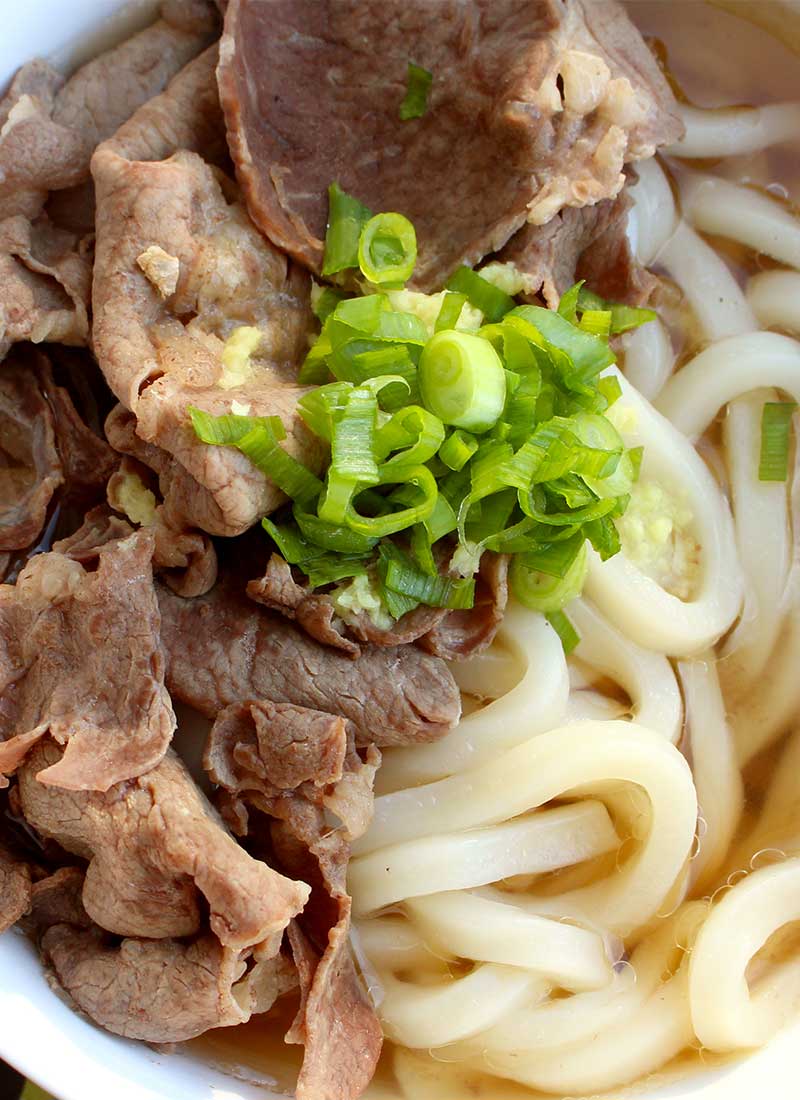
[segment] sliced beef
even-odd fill
[[[287,922],[301,910],[309,893],[306,886],[288,879],[248,855],[231,837],[191,779],[180,759],[170,750],[159,765],[146,774],[103,793],[66,791],[40,783],[36,774],[57,764],[62,750],[50,739],[37,746],[19,772],[20,802],[27,822],[42,835],[57,840],[66,850],[89,860],[81,898],[88,915],[102,928],[118,935],[158,939],[196,935],[202,924],[201,894],[207,904],[211,929],[223,946],[240,951],[268,941],[275,955]]]
[[[301,1008],[286,1040],[306,1046],[297,1089],[298,1100],[340,1100],[359,1096],[372,1077],[382,1043],[380,1025],[353,963],[349,945],[350,902],[345,883],[351,840],[365,832],[372,815],[372,785],[380,757],[372,746],[363,761],[355,750],[344,720],[298,707],[252,702],[227,708],[216,721],[206,746],[205,763],[213,780],[240,804],[241,831],[247,832],[250,806],[272,819],[271,834],[274,849],[283,868],[312,885],[312,896],[302,915],[288,929],[301,989]],[[339,827],[331,829],[326,811],[341,821]]]
[[[268,1011],[277,996],[297,984],[294,968],[284,955],[267,955],[266,943],[247,950],[223,947],[217,938],[204,932],[189,942],[125,938],[121,943],[102,931],[88,916],[82,902],[84,872],[77,867],[65,867],[33,885],[31,892],[31,915],[25,925],[39,937],[42,954],[75,1004],[101,1026],[126,1037],[161,1043],[187,1040],[213,1027],[236,1025],[247,1020],[252,1013]]]
[[[56,442],[55,424],[41,384],[41,377],[25,361],[6,362],[0,370],[0,552],[20,550],[34,542],[44,525],[50,500],[65,478]]]
[[[110,387],[134,417],[126,451],[156,469],[168,514],[174,527],[198,527],[212,534],[233,535],[244,530],[285,498],[241,454],[230,448],[208,447],[196,438],[189,422],[187,407],[193,404],[215,415],[230,412],[233,400],[247,406],[253,415],[280,415],[288,434],[287,449],[317,469],[322,461],[322,447],[296,413],[296,403],[305,390],[294,383],[294,367],[306,350],[310,316],[308,279],[258,233],[238,199],[235,186],[208,163],[209,119],[205,105],[214,97],[214,52],[209,51],[186,68],[163,95],[136,114],[114,139],[100,147],[92,160],[97,192],[97,243],[93,298],[95,350]],[[243,376],[229,377],[221,359],[225,339],[243,324],[260,329],[262,340]]]
[[[47,361],[40,358],[40,369],[45,392],[54,421],[57,446],[64,477],[65,494],[71,504],[77,507],[85,507],[94,503],[104,495],[107,482],[119,464],[119,457],[106,442],[87,425],[78,413],[68,390],[54,382],[52,371]]]
[[[280,555],[272,554],[267,564],[264,576],[250,581],[247,586],[247,595],[258,603],[295,621],[313,638],[321,643],[339,649],[353,658],[359,655],[360,647],[343,633],[341,621],[335,622],[336,612],[330,598],[324,594],[316,594],[295,580],[290,567]]]
[[[134,533],[134,529],[126,520],[114,515],[104,506],[100,505],[86,513],[83,524],[68,536],[55,542],[52,549],[84,565],[93,565],[97,563],[101,549],[108,544],[128,537]]]
[[[148,477],[152,478],[151,472],[133,459],[124,458],[119,468],[107,482],[107,501],[115,511],[127,516],[132,522],[152,530],[155,540],[153,565],[163,580],[179,595],[187,597],[202,595],[213,587],[217,577],[217,556],[212,540],[202,532],[173,527],[169,515],[147,483]]]
[[[365,611],[349,616],[346,622],[339,618],[329,594],[315,592],[297,581],[285,560],[276,554],[271,555],[264,575],[247,583],[247,594],[255,601],[297,623],[315,640],[340,650],[354,658],[362,652],[358,642],[394,647],[416,642],[429,652],[447,659],[460,659],[481,651],[491,643],[502,620],[508,597],[507,571],[508,562],[506,557],[488,553],[483,557],[477,581],[474,608],[462,611],[451,611],[422,605],[407,613],[389,627],[378,626]]]
[[[15,923],[29,910],[31,902],[31,877],[29,869],[25,863],[17,859],[7,847],[0,841],[0,935]]]
[[[215,936],[205,935],[186,943],[173,940],[123,939],[121,943],[113,943],[98,928],[83,930],[62,924],[49,929],[42,938],[43,957],[50,962],[61,985],[81,1010],[109,1031],[125,1037],[155,1043],[177,1042],[191,1039],[212,1028],[237,1025],[247,1020],[254,1010],[265,1011],[257,1001],[255,1007],[250,1001],[246,972],[247,954],[223,947]],[[288,969],[279,955],[268,964],[283,977]],[[280,991],[287,987],[274,982]]]
[[[544,226],[526,225],[514,235],[498,256],[501,261],[512,263],[531,280],[531,293],[541,293],[551,308],[556,308],[561,295],[580,278],[584,279],[589,288],[609,300],[638,306],[644,304],[653,291],[658,279],[638,263],[632,252],[626,230],[629,210],[632,204],[627,192],[623,191],[616,199],[604,201],[588,207],[564,209]]]
[[[20,215],[0,220],[0,360],[12,344],[25,340],[39,343],[47,341],[81,345],[88,341],[88,310],[91,282],[91,259],[74,234],[54,227],[44,214],[32,222]]]
[[[461,659],[482,651],[490,645],[502,621],[508,599],[508,556],[486,552],[482,557],[476,583],[474,607],[468,610],[451,611],[420,639],[419,644],[430,653],[451,660]]]
[[[159,594],[162,616],[162,637],[168,661],[167,681],[174,696],[212,718],[230,704],[255,699],[299,705],[341,716],[353,722],[359,744],[375,743],[382,746],[435,740],[453,726],[461,714],[458,688],[443,662],[412,647],[384,648],[366,646],[357,660],[319,644],[280,615],[260,608],[247,598],[243,585],[228,575],[205,596],[187,601],[162,588]]]
[[[335,180],[374,211],[399,210],[415,222],[420,250],[414,283],[423,289],[437,287],[461,261],[470,264],[502,246],[525,221],[542,226],[565,207],[582,207],[615,196],[622,187],[624,163],[644,157],[682,132],[671,91],[639,33],[616,0],[383,0],[271,0],[229,0],[220,52],[219,83],[233,158],[254,220],[274,242],[318,272],[321,266],[329,184]],[[428,108],[423,118],[403,121],[400,116],[410,58],[434,74]]]
[[[48,191],[72,187],[89,176],[89,160],[97,143],[111,136],[138,107],[160,92],[172,76],[210,41],[217,26],[212,3],[200,0],[181,5],[170,0],[162,7],[162,17],[149,27],[83,65],[67,82],[41,59],[28,63],[19,71],[0,107],[0,218],[18,214],[33,220],[41,210]]]
[[[0,771],[7,774],[16,769],[32,746],[49,733],[66,750],[39,777],[40,782],[74,790],[107,790],[114,784],[152,769],[163,757],[175,729],[175,719],[163,679],[164,663],[159,635],[160,617],[152,582],[153,535],[143,531],[99,548],[94,572],[62,552],[35,555],[21,573],[14,587],[0,587]]]

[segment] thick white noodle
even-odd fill
[[[776,964],[752,987],[748,984],[747,969],[752,959],[771,936],[785,925],[800,920],[800,859],[796,858],[757,870],[725,891],[698,932],[689,966],[689,997],[694,1030],[701,1042],[711,1050],[723,1052],[763,1045],[800,1008],[800,958],[796,954],[787,961]]]
[[[635,243],[635,254],[640,263],[648,266],[653,263],[663,246],[672,234],[677,223],[677,212],[671,186],[656,158],[638,162],[636,167],[639,179],[628,191],[634,203],[631,220],[634,224],[632,233]]]
[[[759,273],[750,279],[747,286],[747,298],[760,324],[766,328],[779,328],[800,336],[800,273],[792,271],[773,270]]]
[[[628,446],[644,445],[642,480],[653,479],[684,496],[693,516],[696,540],[701,549],[697,591],[691,600],[683,601],[665,590],[621,553],[604,562],[592,550],[585,593],[614,625],[639,645],[674,656],[690,656],[706,650],[732,625],[742,603],[743,582],[735,547],[733,524],[728,506],[706,465],[688,440],[640,395],[617,371],[623,393],[617,407],[631,412],[636,424],[623,432]]]
[[[354,896],[353,911],[359,917],[407,899],[449,891],[474,888],[518,875],[546,873],[597,857],[618,847],[620,841],[603,803],[588,801],[551,809],[486,827],[422,837],[387,847],[360,857],[352,862],[349,873],[350,889]]]
[[[743,108],[701,109],[682,103],[677,106],[686,130],[684,137],[663,151],[678,157],[705,159],[755,153],[777,144],[796,140],[800,127],[800,104],[791,102]]]
[[[689,438],[695,440],[704,432],[724,405],[748,392],[761,387],[773,387],[784,391],[800,402],[800,343],[784,335],[768,332],[755,332],[722,340],[698,354],[670,379],[656,402],[658,410]]]
[[[743,805],[743,787],[735,748],[727,721],[713,654],[709,653],[701,659],[680,662],[678,668],[686,706],[687,746],[696,789],[702,827],[699,832],[699,849],[692,863],[691,876],[693,888],[700,889],[706,888],[723,863],[741,816]]]
[[[687,958],[697,927],[708,909],[704,903],[689,903],[668,919],[632,953],[629,965],[624,966],[605,989],[546,1001],[516,1010],[472,1041],[455,1045],[442,1054],[452,1058],[475,1051],[480,1058],[474,1063],[544,1091],[570,1095],[592,1093],[622,1084],[651,1071],[681,1050],[693,1039],[687,1003]]]
[[[761,415],[764,402],[779,400],[776,390],[756,390],[730,403],[723,425],[724,449],[727,461],[738,552],[746,580],[745,602],[742,617],[722,649],[720,672],[729,702],[740,699],[749,692],[764,670],[782,627],[785,611],[784,601],[791,554],[787,492],[785,483],[760,481],[758,475],[761,439]],[[765,532],[769,534],[769,552],[765,553]]]
[[[660,251],[659,260],[684,293],[708,340],[713,342],[725,337],[752,331],[757,328],[755,318],[739,285],[722,257],[710,246],[685,222],[681,221],[673,234]]]
[[[667,658],[644,648],[631,641],[616,628],[610,624],[588,600],[580,598],[569,606],[569,616],[581,637],[575,655],[601,674],[608,677],[623,688],[631,699],[633,721],[658,732],[674,744],[678,741],[682,729],[683,710],[680,692],[672,667]]]
[[[411,1047],[437,1047],[471,1037],[484,1031],[509,1012],[521,1007],[535,995],[544,996],[549,989],[548,985],[534,974],[523,969],[493,964],[478,965],[467,977],[430,986],[423,986],[401,981],[390,975],[382,977],[384,996],[380,1009],[383,1029],[388,1038]]]
[[[413,840],[478,829],[512,819],[567,793],[586,788],[596,800],[604,789],[616,790],[628,783],[643,788],[649,798],[649,827],[633,853],[611,877],[562,894],[558,899],[558,912],[594,923],[622,935],[650,920],[682,872],[694,838],[697,804],[690,772],[683,756],[661,735],[630,722],[583,722],[545,732],[476,769],[424,786],[377,797],[373,823],[367,834],[355,843],[350,879],[356,910],[366,912],[372,902],[362,900],[362,891],[369,890],[370,897],[381,896],[394,874],[391,861],[368,857],[381,849]],[[544,913],[552,911],[553,898],[535,902]]]
[[[463,719],[454,731],[436,743],[387,750],[378,776],[377,790],[382,793],[441,778],[488,761],[504,750],[558,724],[565,714],[569,690],[567,667],[560,639],[542,616],[512,604],[508,610],[498,636],[500,660],[518,670],[518,682],[507,694]],[[462,688],[469,684],[470,674],[462,668],[459,674]],[[480,685],[485,678],[479,675],[477,679]]]
[[[556,986],[574,991],[601,988],[611,982],[612,970],[603,939],[596,932],[556,920],[524,912],[511,903],[498,902],[464,891],[438,894],[406,901],[404,908],[430,944],[452,952],[460,958],[511,965],[533,970]]]
[[[744,768],[750,760],[784,733],[796,718],[800,701],[800,608],[794,605],[789,612],[774,651],[766,667],[761,681],[753,686],[752,690],[741,699],[732,713],[731,719],[740,765]]]
[[[681,191],[684,215],[695,227],[703,232],[735,240],[751,249],[795,268],[800,267],[800,222],[776,199],[770,198],[752,189],[716,177],[694,174],[682,181]]]
[[[675,358],[668,331],[660,319],[656,319],[623,336],[624,358],[624,374],[643,396],[653,402],[674,370]]]

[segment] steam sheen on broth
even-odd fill
[[[797,812],[800,735],[793,728],[800,700],[800,576],[796,559],[800,483],[757,480],[763,402],[800,396],[800,274],[798,147],[785,139],[798,129],[798,59],[766,30],[708,4],[637,1],[628,6],[641,31],[655,38],[686,108],[687,138],[669,156],[641,165],[633,219],[638,257],[666,277],[662,319],[627,336],[616,422],[628,445],[645,444],[644,473],[622,531],[625,556],[591,566],[585,596],[569,611],[582,640],[569,660],[539,615],[514,609],[490,652],[453,668],[465,695],[467,717],[444,742],[386,752],[373,826],[356,847],[350,878],[356,919],[353,944],[390,1040],[370,1098],[460,1100],[467,1095],[509,1100],[540,1093],[587,1095],[627,1086],[642,1076],[671,1074],[760,1045],[793,1016],[800,998]],[[292,1066],[272,1021],[206,1037],[203,1048],[217,1061],[247,1063],[289,1088]],[[758,116],[742,107],[785,103]]]

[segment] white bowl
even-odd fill
[[[34,947],[20,932],[13,930],[0,937],[0,1057],[61,1100],[266,1100],[277,1095],[256,1083],[261,1075],[243,1067],[244,1080],[216,1069],[193,1053],[159,1054],[142,1044],[113,1037],[71,1010],[48,985]],[[49,57],[58,64],[75,64],[101,49],[104,37],[120,37],[120,29],[144,24],[156,5],[152,0],[33,0],[0,0],[0,6],[13,7],[13,18],[6,21],[0,41],[0,89],[21,63],[36,55]],[[790,1100],[798,1095],[800,1025],[783,1033],[766,1048],[744,1060],[694,1075],[667,1086],[634,1091],[638,1100],[750,1100],[758,1094],[773,1100]]]

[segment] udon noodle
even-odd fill
[[[778,197],[735,181],[740,160],[797,137],[800,102],[757,107],[709,110],[683,105],[686,135],[665,161],[641,164],[631,232],[639,258],[677,283],[687,324],[654,322],[625,338],[620,400],[610,413],[629,446],[644,445],[643,471],[621,529],[624,553],[604,563],[592,553],[585,594],[568,609],[581,641],[568,660],[544,617],[513,607],[491,651],[453,668],[471,709],[456,730],[438,744],[388,751],[379,778],[374,824],[357,844],[350,874],[358,949],[388,1037],[395,1043],[395,1077],[408,1100],[461,1098],[480,1073],[482,1096],[515,1100],[524,1086],[560,1095],[592,1094],[626,1085],[690,1048],[724,1054],[761,1045],[790,1019],[800,1005],[800,959],[789,934],[800,915],[800,731],[800,476],[778,484],[757,478],[763,402],[800,397],[800,217]],[[751,260],[744,285],[728,261],[733,249]],[[670,521],[656,528],[652,501]]]

